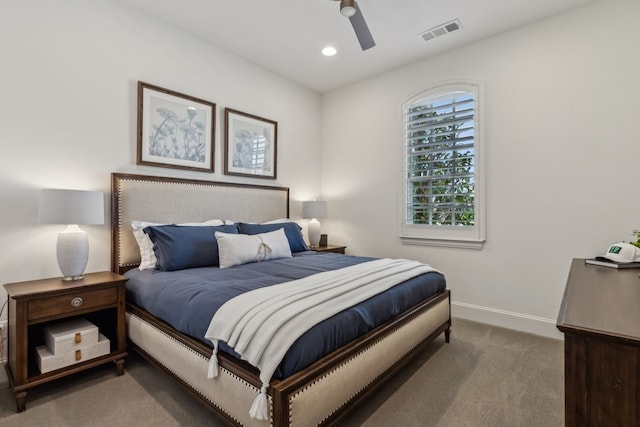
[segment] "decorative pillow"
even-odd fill
[[[156,268],[163,271],[171,271],[183,269],[219,265],[218,245],[214,233],[220,231],[227,233],[237,233],[237,227],[233,225],[211,226],[192,226],[163,225],[146,227],[143,231],[149,235],[153,244],[153,249],[157,259]]]
[[[145,221],[133,221],[131,225],[133,229],[133,234],[139,246],[141,258],[139,270],[151,269],[155,269],[157,260],[153,248],[153,244],[148,235],[143,232],[144,228],[151,226],[167,225],[167,224],[147,222]],[[223,221],[217,219],[213,219],[202,222],[179,224],[181,226],[213,226],[224,225]]]
[[[263,222],[260,224],[276,224],[293,222],[295,222],[288,218],[280,218],[276,219]]]
[[[288,240],[283,229],[281,228],[271,232],[252,235],[240,234],[227,234],[223,232],[216,231],[215,236],[217,240],[219,249],[219,261],[220,268],[226,268],[247,263],[280,258],[292,258]]]
[[[300,226],[294,222],[282,222],[284,223],[264,224],[260,224],[238,223],[240,234],[245,234],[252,235],[274,231],[281,228],[283,229],[288,240],[291,252],[294,253],[309,250],[303,238]]]

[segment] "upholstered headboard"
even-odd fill
[[[111,177],[112,204],[111,208],[112,250],[112,271],[122,273],[139,265],[140,257],[138,245],[133,236],[131,225],[132,221],[144,221],[170,224],[175,223],[197,222],[213,219],[229,220],[247,222],[262,222],[275,219],[289,217],[289,188],[227,183],[207,181],[114,173]]]

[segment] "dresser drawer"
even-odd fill
[[[32,321],[58,315],[73,315],[74,312],[78,312],[96,308],[103,306],[112,306],[117,304],[118,300],[118,287],[88,291],[81,291],[59,296],[32,300],[28,302],[28,321]]]

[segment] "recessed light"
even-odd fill
[[[324,56],[328,56],[328,57],[336,55],[337,51],[334,47],[330,46],[328,46],[324,48],[321,51]]]

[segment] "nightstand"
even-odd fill
[[[123,374],[126,354],[125,341],[126,334],[125,319],[125,276],[109,272],[87,273],[83,279],[71,282],[63,282],[61,278],[56,278],[5,284],[9,302],[8,321],[8,362],[6,368],[11,387],[16,396],[17,412],[25,411],[28,389],[47,382],[109,362],[115,362],[118,376]],[[108,354],[74,364],[45,373],[40,373],[36,361],[36,347],[44,345],[45,341],[43,329],[47,326],[63,320],[70,320],[75,318],[83,318],[98,326],[99,330],[110,342],[110,350]]]
[[[327,245],[325,246],[310,246],[309,249],[313,251],[324,252],[330,252],[334,253],[345,254],[345,252],[346,246],[332,245]]]

